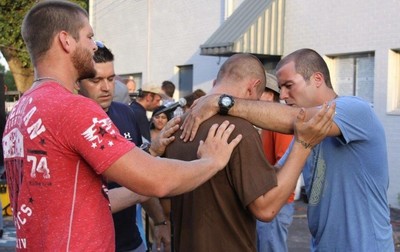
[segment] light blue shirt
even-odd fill
[[[308,222],[310,231],[312,235],[311,251],[380,251],[394,251],[394,246],[390,221],[390,213],[387,198],[387,191],[389,182],[386,140],[383,127],[375,114],[371,105],[358,97],[338,97],[336,101],[336,113],[334,121],[341,131],[342,137],[329,137],[313,148],[304,168],[303,173],[307,195],[309,200],[308,209]],[[287,157],[288,151],[279,162],[280,166],[284,163]]]

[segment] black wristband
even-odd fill
[[[140,150],[141,149],[146,152],[150,154],[150,149],[151,143],[147,142],[145,142],[140,146]]]
[[[165,220],[160,222],[154,223],[154,227],[155,226],[167,225],[167,221]]]

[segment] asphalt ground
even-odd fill
[[[311,236],[308,229],[307,218],[307,204],[301,200],[297,200],[295,203],[295,212],[292,224],[289,229],[288,242],[288,246],[289,252],[309,252],[310,248],[309,244]],[[395,251],[400,252],[400,209],[391,208],[391,223],[393,228],[393,232],[395,245]]]
[[[292,224],[289,229],[288,244],[289,252],[309,252],[309,248],[310,234],[308,230],[307,223],[307,218],[306,214],[307,210],[307,204],[301,200],[297,200],[295,203],[295,212]],[[4,232],[3,237],[0,241],[0,252],[8,252],[15,251],[16,238],[16,233],[14,225],[11,216],[3,216],[4,224]],[[391,208],[391,222],[393,227],[396,252],[400,252],[400,209],[395,209]]]

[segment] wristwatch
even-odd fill
[[[219,114],[223,115],[227,115],[229,110],[234,104],[235,102],[233,97],[229,95],[224,94],[219,97],[218,106],[219,104]]]

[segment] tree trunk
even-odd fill
[[[31,87],[33,80],[34,76],[33,75],[33,69],[24,67],[20,59],[17,57],[15,52],[11,50],[3,49],[5,50],[2,50],[3,55],[7,61],[8,64],[11,72],[12,72],[18,91],[22,92],[23,93]]]

